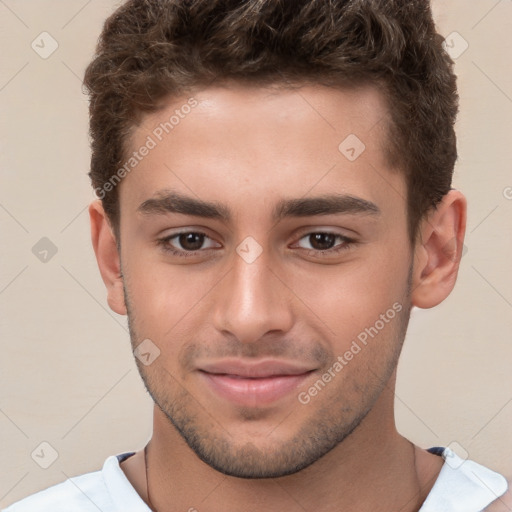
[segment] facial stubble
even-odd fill
[[[404,296],[400,302],[404,306],[392,322],[392,332],[389,337],[387,351],[381,351],[384,356],[379,362],[379,367],[368,366],[364,376],[354,370],[351,374],[355,379],[344,382],[343,388],[332,384],[330,389],[325,389],[313,404],[302,405],[297,401],[293,409],[275,417],[275,425],[268,429],[267,439],[255,438],[239,444],[235,435],[231,433],[225,419],[216,417],[198,397],[193,396],[180,381],[162,363],[163,358],[158,358],[148,367],[136,358],[136,363],[146,389],[155,403],[197,457],[214,469],[226,475],[249,479],[281,477],[295,473],[313,464],[341,443],[356,430],[374,406],[396,368],[409,322],[411,307],[410,301],[412,273],[412,264],[409,270]],[[125,300],[132,350],[145,338],[138,332],[136,316],[125,279],[123,279]],[[310,413],[294,434],[283,437],[288,425],[293,425],[294,412],[303,412],[305,406]],[[258,421],[265,416],[261,410],[240,410],[240,416],[245,422]],[[376,350],[368,345],[364,350]],[[316,347],[316,353],[323,350]],[[361,364],[358,369],[365,370]]]

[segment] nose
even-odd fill
[[[276,268],[272,268],[272,263],[264,252],[254,261],[250,263],[235,253],[233,266],[216,289],[216,293],[213,320],[215,328],[224,334],[232,334],[240,343],[254,343],[261,339],[267,334],[271,332],[275,334],[279,332],[285,333],[291,329],[293,321],[291,293],[283,283],[284,279]]]

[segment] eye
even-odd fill
[[[190,231],[192,232],[183,232],[170,235],[158,240],[159,245],[165,250],[179,256],[188,256],[193,255],[202,250],[218,247],[215,242],[204,233]],[[206,246],[204,246],[206,240]]]
[[[221,246],[204,233],[193,231],[188,231],[172,234],[158,240],[158,244],[167,252],[179,257],[186,257],[198,255],[200,252],[219,247]],[[355,243],[355,241],[343,235],[335,233],[334,232],[312,232],[301,237],[298,243],[298,247],[307,251],[311,255],[315,256],[322,255],[332,255],[348,249]]]
[[[322,254],[327,253],[331,254],[340,252],[340,251],[348,249],[355,241],[341,234],[329,232],[313,232],[305,235],[299,241],[299,247],[307,250],[314,255],[316,253]],[[335,244],[338,239],[341,243]],[[302,240],[306,243],[301,244]]]

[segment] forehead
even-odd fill
[[[145,116],[133,132],[128,144],[127,158],[138,152],[136,164],[121,184],[121,209],[124,202],[138,205],[164,189],[244,206],[258,199],[260,205],[284,197],[301,197],[309,193],[323,194],[332,192],[347,193],[377,202],[380,196],[391,193],[393,189],[404,195],[404,184],[401,175],[388,168],[386,160],[386,131],[388,112],[384,99],[375,87],[363,87],[343,90],[314,85],[293,89],[278,87],[251,87],[234,85],[205,88],[168,100],[160,110]]]

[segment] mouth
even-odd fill
[[[304,382],[315,369],[303,365],[278,361],[263,361],[249,364],[233,360],[218,363],[202,365],[199,369],[199,374],[209,388],[215,395],[236,405],[248,407],[255,407],[269,405],[290,394]]]

